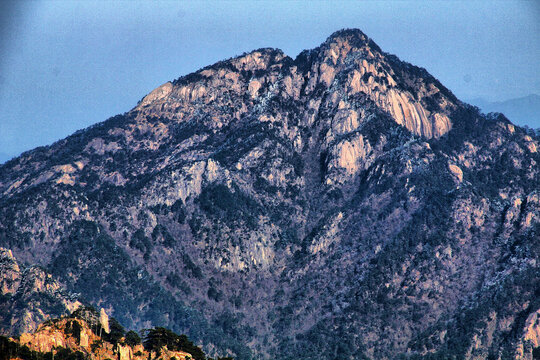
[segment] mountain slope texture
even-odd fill
[[[31,266],[22,270],[17,261],[13,256],[11,251],[0,248],[0,335],[16,334],[35,329],[41,323],[45,320],[49,320],[52,316],[58,317],[68,315],[82,305],[76,298],[75,294],[68,294],[52,276],[37,266]]]
[[[502,115],[484,115],[458,99],[426,71],[386,53],[359,30],[339,30],[321,45],[292,59],[276,49],[261,49],[218,63],[159,87],[141,100],[135,108],[48,146],[33,150],[0,166],[0,246],[10,250],[22,264],[41,266],[82,301],[101,307],[129,328],[168,327],[191,338],[213,356],[233,356],[238,359],[529,359],[540,355],[540,202],[539,138],[533,133],[512,124]]]

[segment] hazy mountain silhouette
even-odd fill
[[[540,95],[533,94],[524,97],[516,98],[503,101],[493,102],[488,101],[482,98],[477,98],[467,101],[471,104],[479,107],[482,111],[487,113],[492,112],[501,112],[513,122],[521,126],[527,125],[532,128],[540,128]]]

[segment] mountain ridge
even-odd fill
[[[186,334],[209,349],[226,349],[240,359],[257,358],[337,358],[456,357],[506,358],[521,346],[523,356],[529,356],[535,347],[526,342],[522,330],[540,306],[536,303],[539,219],[538,137],[498,115],[485,116],[462,102],[424,70],[384,53],[360,31],[346,30],[331,35],[320,47],[300,53],[294,60],[275,49],[257,50],[210,66],[156,88],[129,111],[45,147],[28,152],[0,167],[0,245],[11,249],[24,264],[40,263],[72,291],[81,294],[89,304],[105,305],[128,327],[166,326]]]

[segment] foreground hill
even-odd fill
[[[178,335],[164,328],[146,329],[144,342],[135,331],[127,331],[113,318],[109,319],[102,308],[101,314],[91,307],[81,307],[68,317],[50,319],[42,324],[32,333],[24,333],[17,337],[11,338],[0,336],[0,359],[42,360],[98,360],[102,359],[135,360],[157,359],[166,360],[207,360],[205,354],[184,335]],[[219,358],[223,360],[232,360],[232,358]]]
[[[112,314],[130,328],[165,326],[203,343],[207,350],[231,354],[238,358],[307,359],[340,359],[418,357],[501,359],[531,357],[538,344],[540,205],[539,138],[500,115],[485,116],[461,101],[427,72],[385,53],[358,29],[335,32],[324,44],[293,59],[274,49],[261,49],[218,63],[158,87],[131,110],[46,147],[30,151],[0,167],[0,246],[8,248],[25,264],[39,264],[87,301],[112,310]]]

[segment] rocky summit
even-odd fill
[[[24,267],[39,266],[81,301],[101,307],[132,330],[161,325],[186,334],[212,356],[233,356],[237,359],[527,359],[540,356],[540,172],[539,137],[532,131],[513,125],[502,114],[486,114],[460,101],[427,71],[387,54],[358,29],[337,31],[316,49],[303,51],[294,59],[275,49],[263,48],[214,64],[161,86],[142,99],[135,108],[50,145],[29,151],[0,167],[0,242]],[[2,302],[9,302],[12,294],[3,290]]]

